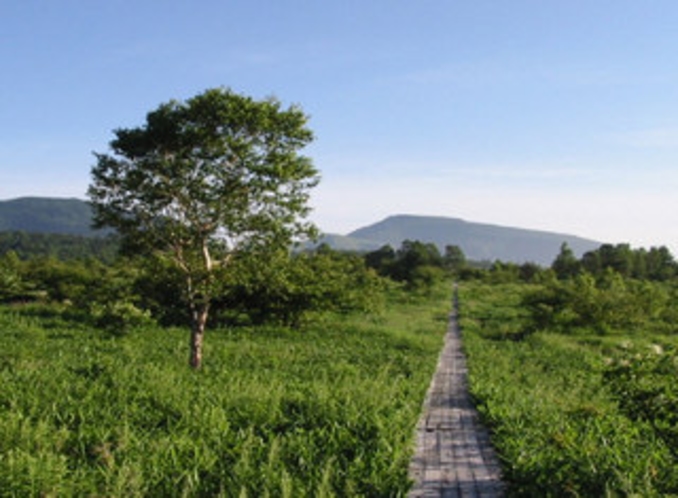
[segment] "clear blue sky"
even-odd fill
[[[273,95],[288,104],[299,104],[309,115],[318,140],[306,150],[324,177],[313,194],[314,219],[323,231],[345,233],[397,212],[458,217],[468,220],[570,233],[608,242],[630,242],[635,246],[666,245],[678,251],[678,2],[672,0],[345,0],[334,2],[315,0],[0,0],[0,199],[31,195],[85,198],[95,151],[104,152],[115,128],[142,125],[146,113],[167,100],[188,98],[210,87],[224,86],[258,98]]]

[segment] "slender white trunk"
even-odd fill
[[[202,363],[204,338],[205,330],[209,312],[210,303],[208,297],[210,292],[204,288],[200,293],[196,287],[205,286],[206,281],[200,281],[196,286],[192,274],[188,268],[188,265],[184,265],[186,272],[186,279],[188,294],[191,301],[191,320],[190,351],[189,364],[194,369],[199,369]],[[207,281],[211,278],[213,269],[213,263],[207,242],[206,240],[202,245],[202,253],[205,273]]]
[[[202,363],[203,347],[205,328],[209,311],[209,305],[205,303],[196,305],[193,311],[192,316],[190,343],[190,353],[189,364],[194,369],[199,369]]]

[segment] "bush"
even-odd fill
[[[134,329],[148,326],[154,323],[150,311],[141,309],[132,303],[127,301],[117,301],[98,302],[94,302],[90,305],[89,310],[90,317],[95,326],[103,329],[115,335],[122,335],[129,332]]]
[[[315,252],[290,255],[286,253],[268,254],[264,257],[237,261],[236,282],[224,281],[220,296],[215,303],[217,317],[228,322],[243,320],[253,323],[275,323],[295,326],[313,313],[331,311],[345,313],[354,311],[365,312],[376,311],[382,306],[384,285],[381,278],[373,271],[367,268],[361,257],[335,252],[325,247]]]
[[[614,271],[608,270],[598,279],[587,273],[583,273],[569,280],[563,281],[552,279],[537,290],[526,295],[523,304],[530,310],[533,320],[533,324],[536,329],[555,329],[561,332],[571,332],[577,329],[591,329],[599,333],[605,333],[626,328],[638,327],[657,320],[665,311],[669,302],[669,294],[666,288],[660,284],[626,279]]]
[[[23,265],[16,254],[10,250],[0,260],[0,302],[32,301],[42,296],[40,292],[35,290],[34,286],[26,280],[23,274]]]

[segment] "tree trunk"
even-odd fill
[[[189,364],[194,369],[200,369],[202,361],[203,343],[206,323],[208,318],[209,306],[208,304],[200,304],[193,310],[192,317],[190,345],[190,353]]]

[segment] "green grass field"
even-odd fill
[[[403,496],[408,488],[407,468],[412,448],[413,432],[442,342],[449,308],[449,285],[428,300],[395,300],[384,313],[372,316],[327,316],[300,330],[280,328],[244,328],[207,331],[204,369],[196,373],[187,367],[188,331],[179,329],[147,328],[117,337],[66,320],[58,311],[32,307],[0,307],[0,495],[5,496],[290,496]]]
[[[482,416],[492,431],[492,439],[499,453],[511,496],[542,497],[669,496],[678,494],[677,428],[678,396],[676,377],[678,373],[677,336],[667,326],[664,333],[648,332],[642,329],[611,330],[604,334],[583,330],[559,333],[549,330],[531,330],[528,326],[528,315],[521,303],[523,295],[537,288],[523,284],[485,285],[468,283],[461,287],[461,325],[469,361],[471,390]]]
[[[405,496],[409,487],[407,469],[412,449],[414,427],[440,351],[450,305],[448,285],[426,300],[393,293],[387,310],[377,315],[326,315],[298,330],[276,327],[218,329],[207,333],[204,369],[196,372],[187,367],[187,330],[147,327],[120,336],[89,328],[55,308],[32,306],[0,306],[0,496]],[[534,285],[465,283],[460,286],[462,331],[469,362],[471,391],[500,456],[510,496],[669,496],[678,494],[678,336],[669,322],[650,328],[554,330],[533,328],[522,297],[540,288]]]

